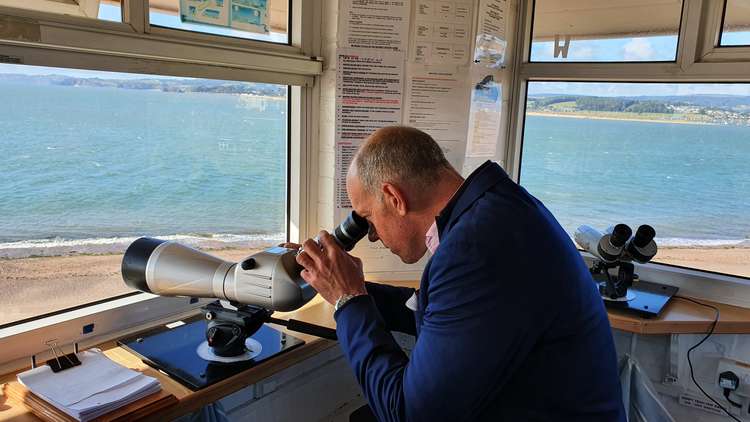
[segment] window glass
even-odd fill
[[[119,1],[103,0],[100,2],[98,18],[103,20],[107,20],[111,21],[120,22],[122,21],[122,17],[121,2]]]
[[[289,0],[150,0],[150,25],[196,32],[279,43],[288,43]]]
[[[112,21],[121,22],[121,0],[80,0],[76,1],[56,0],[38,0],[34,1],[22,0],[0,0],[0,5],[59,14],[83,17],[95,18]]]
[[[120,262],[125,248],[139,236],[174,239],[236,261],[255,250],[284,241],[286,228],[287,167],[287,87],[278,85],[60,69],[0,64],[0,90],[6,100],[0,103],[0,199],[0,309],[0,325],[130,292],[120,277]]]
[[[750,1],[744,0],[726,0],[720,44],[724,46],[731,46],[750,45]]]
[[[601,231],[614,224],[625,223],[635,230],[641,223],[655,227],[659,251],[653,261],[739,276],[750,277],[750,93],[750,84],[670,84],[529,82],[525,121],[520,183],[547,206],[571,236],[579,225],[589,225]]]
[[[657,2],[646,0],[536,0],[534,6],[533,27],[530,60],[542,62],[556,61],[565,62],[618,62],[675,61],[682,6],[681,0],[665,0]]]

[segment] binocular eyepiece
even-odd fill
[[[651,260],[657,253],[657,245],[654,239],[656,233],[653,227],[649,225],[643,225],[639,226],[634,236],[630,227],[625,224],[618,224],[602,233],[592,227],[584,225],[577,229],[574,236],[575,240],[581,247],[606,263],[612,263],[620,261],[635,261],[641,263],[645,263]]]

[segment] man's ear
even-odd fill
[[[393,209],[398,215],[403,216],[408,212],[408,202],[403,190],[399,189],[399,187],[389,182],[386,182],[381,185],[381,190],[384,203]]]

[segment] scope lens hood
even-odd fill
[[[153,252],[158,246],[167,241],[158,239],[146,237],[142,237],[133,242],[127,249],[123,257],[121,271],[123,279],[128,286],[141,291],[152,293],[148,286],[146,279],[146,270],[147,264]]]

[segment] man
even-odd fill
[[[374,414],[381,421],[538,421],[624,421],[614,347],[606,312],[584,263],[570,239],[546,208],[507,176],[498,165],[487,161],[464,180],[448,163],[438,145],[427,134],[409,127],[387,127],[374,132],[359,149],[347,175],[347,190],[355,211],[370,222],[370,241],[379,240],[405,263],[415,263],[430,249],[433,254],[424,271],[419,290],[365,283],[360,261],[344,252],[327,232],[320,232],[321,246],[308,239],[297,261],[304,267],[302,277],[335,307],[338,340],[352,367]],[[418,336],[409,358],[394,341],[390,331],[400,331]]]

